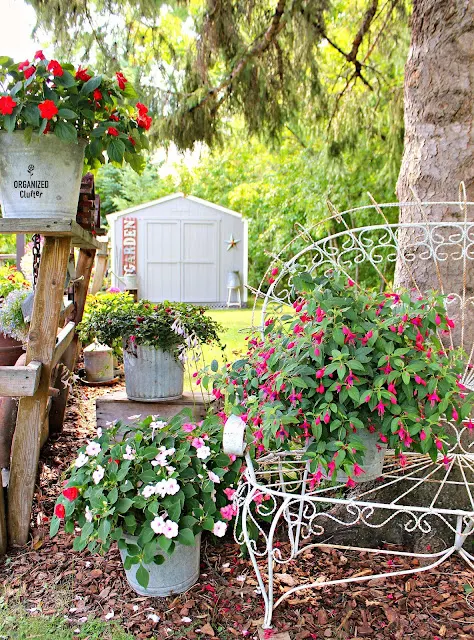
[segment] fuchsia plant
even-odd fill
[[[444,418],[459,424],[471,413],[473,395],[462,386],[463,356],[461,350],[447,349],[441,338],[455,325],[447,316],[442,295],[431,294],[413,299],[409,293],[383,293],[362,291],[353,281],[334,272],[316,280],[306,273],[294,278],[296,297],[293,305],[294,313],[266,320],[263,338],[259,333],[250,339],[247,357],[217,371],[216,363],[202,374],[202,382],[216,397],[225,399],[223,418],[228,412],[240,414],[252,429],[252,442],[257,452],[306,445],[314,483],[325,477],[335,478],[337,469],[341,469],[349,476],[348,485],[352,487],[355,477],[364,473],[362,460],[363,446],[357,435],[363,430],[378,433],[380,444],[387,444],[398,452],[402,465],[406,460],[403,451],[427,452],[435,461],[441,454],[448,463],[449,438]]]

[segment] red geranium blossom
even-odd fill
[[[82,69],[80,66],[76,72],[75,77],[76,80],[81,80],[85,82],[89,80],[92,76],[87,73],[87,68]]]
[[[21,71],[28,67],[30,65],[29,60],[25,60],[24,62],[19,63],[18,67],[19,71]]]
[[[52,100],[45,100],[38,105],[40,112],[42,118],[49,120],[53,118],[58,112],[58,108]]]
[[[61,77],[64,73],[63,69],[59,62],[55,60],[51,60],[48,64],[47,66],[47,70],[53,73],[53,75],[57,77]]]
[[[64,505],[60,504],[58,504],[55,506],[54,513],[58,518],[63,519],[65,516],[65,509]]]
[[[148,107],[142,103],[138,102],[137,101],[136,106],[137,108],[140,116],[146,115],[148,112]]]
[[[96,89],[95,91],[94,89],[93,96],[96,101],[102,100],[103,96],[100,90]]]
[[[110,127],[107,129],[107,133],[112,136],[116,137],[119,136],[119,131],[114,127]]]
[[[116,76],[118,84],[120,89],[123,90],[125,89],[125,86],[128,81],[125,77],[122,72],[116,72]]]
[[[1,97],[0,98],[0,113],[3,115],[11,115],[14,108],[18,104],[10,97],[12,96],[3,96]]]
[[[62,493],[64,497],[70,501],[74,500],[78,497],[79,493],[77,487],[70,487],[65,489],[64,489]]]
[[[119,114],[114,113],[109,116],[109,119],[114,121],[119,123],[120,119],[118,115]]]
[[[36,67],[32,65],[33,66],[29,66],[26,70],[25,68],[24,75],[26,79],[27,79],[32,76],[35,72],[36,71]]]
[[[152,123],[152,118],[145,114],[143,115],[139,115],[137,119],[137,123],[139,127],[143,128],[148,131]]]
[[[42,50],[37,50],[34,56],[34,59],[44,60],[45,58],[45,57]]]

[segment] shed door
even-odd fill
[[[145,297],[156,302],[165,300],[176,301],[181,300],[181,233],[179,221],[147,222],[146,245],[147,249],[146,256],[146,276]]]
[[[215,221],[170,221],[162,220],[155,222],[147,222],[146,247],[146,274],[145,297],[153,301],[160,301],[164,300],[190,302],[218,302],[218,227]]]
[[[217,267],[218,257],[218,230],[216,222],[204,221],[194,222],[182,221],[182,302],[218,302],[218,271]]]

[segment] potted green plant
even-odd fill
[[[3,217],[54,217],[75,219],[80,186],[85,161],[86,169],[96,168],[107,160],[121,164],[126,161],[138,172],[143,166],[142,150],[147,148],[146,131],[150,128],[152,120],[145,105],[136,101],[137,95],[128,79],[120,71],[113,80],[82,67],[76,68],[71,64],[46,59],[42,52],[38,51],[31,62],[27,60],[17,64],[7,56],[0,57],[0,192]]]
[[[129,584],[140,594],[151,596],[163,596],[184,591],[198,580],[201,532],[208,531],[219,537],[223,536],[234,513],[231,500],[242,462],[222,453],[222,430],[219,420],[212,416],[197,424],[192,421],[190,412],[183,412],[167,423],[151,416],[130,428],[129,433],[124,435],[124,427],[120,422],[103,432],[99,429],[97,436],[79,450],[78,455],[68,472],[66,486],[57,500],[51,522],[50,535],[56,535],[63,520],[66,533],[72,534],[80,530],[73,543],[74,550],[106,553],[114,541],[118,542]]]
[[[401,464],[405,462],[404,450],[426,453],[436,460],[441,453],[446,461],[450,443],[442,416],[458,424],[471,413],[473,395],[462,386],[463,356],[462,351],[446,348],[439,337],[454,325],[447,316],[443,297],[433,293],[425,297],[362,290],[345,277],[333,272],[316,280],[308,273],[297,274],[293,280],[295,291],[294,313],[266,319],[264,336],[257,335],[250,340],[248,356],[218,371],[215,363],[203,373],[202,382],[219,398],[224,398],[226,414],[240,414],[252,429],[253,445],[262,452],[270,448],[305,446],[314,480],[333,479],[344,480],[349,485],[378,477],[383,463],[383,450],[387,445],[399,452]]]
[[[5,366],[10,366],[14,365],[23,352],[23,343],[26,338],[26,327],[21,310],[21,304],[27,296],[29,292],[30,284],[24,277],[21,272],[12,266],[0,267],[0,365]],[[20,292],[11,298],[12,292]]]
[[[160,401],[180,398],[183,392],[184,364],[187,358],[187,352],[193,349],[195,358],[202,344],[214,342],[220,344],[219,337],[220,325],[206,314],[206,308],[189,304],[164,302],[155,305],[145,300],[130,302],[123,298],[119,298],[119,303],[111,302],[90,311],[80,327],[80,335],[87,335],[102,344],[117,348],[118,343],[122,342],[126,389],[129,399],[143,401]]]

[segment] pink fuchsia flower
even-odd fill
[[[326,412],[326,413],[323,418],[324,423],[327,424],[330,422],[330,416],[329,412]]]
[[[236,492],[236,490],[229,487],[223,491],[223,492],[229,500],[233,500],[232,499]]]
[[[471,431],[472,430],[474,429],[474,423],[471,419],[466,423],[465,424],[466,428]]]
[[[323,378],[325,373],[325,368],[320,368],[316,373],[316,378],[319,379]]]
[[[438,313],[437,315],[436,313],[435,319],[435,323],[438,327],[441,323],[441,318]]]
[[[196,427],[197,426],[191,423],[186,423],[182,425],[182,430],[187,433],[189,433],[195,430]]]
[[[294,342],[290,342],[289,344],[288,342],[287,349],[291,349],[294,348],[294,347],[296,343]]]
[[[359,476],[365,472],[356,462],[353,467],[353,472],[354,476],[358,477]]]
[[[405,467],[408,461],[408,459],[404,454],[400,453],[399,456],[399,461],[401,466],[404,467]]]
[[[375,408],[377,411],[379,416],[382,417],[383,417],[384,413],[385,413],[386,405],[380,400],[378,404],[377,404]]]
[[[391,393],[396,395],[397,391],[396,390],[395,384],[393,382],[388,385],[388,391]]]
[[[437,394],[435,390],[433,393],[427,395],[427,399],[430,403],[432,408],[433,407],[434,407],[436,402],[439,402],[440,400],[439,396]]]
[[[448,327],[453,328],[455,327],[455,322],[451,319],[450,318],[446,318],[446,320]]]
[[[318,470],[316,473],[312,474],[312,475],[309,482],[310,489],[312,489],[317,485],[319,485],[323,477],[323,474],[321,470]]]
[[[355,286],[355,282],[350,278],[348,278],[347,282],[347,286],[350,287],[351,287]]]
[[[348,477],[346,484],[347,487],[352,488],[356,486],[356,482],[350,477]]]
[[[214,535],[218,537],[222,537],[225,535],[227,528],[227,524],[221,521],[219,521],[214,523],[213,529],[212,531]]]
[[[427,384],[425,380],[418,375],[415,375],[415,381],[417,384],[421,384],[422,386],[426,386]]]
[[[362,344],[365,345],[367,344],[368,340],[372,338],[373,336],[373,331],[371,330],[369,330],[361,340]]]
[[[223,397],[223,394],[220,389],[216,388],[215,387],[212,391],[212,393],[217,400]]]
[[[450,458],[446,455],[443,456],[442,462],[445,466],[449,466],[451,463],[453,459],[454,458]]]
[[[380,433],[379,436],[380,441],[383,443],[387,443],[388,441],[388,439],[384,434]]]
[[[274,276],[278,275],[279,271],[280,270],[276,267],[274,267],[271,271],[271,275]]]
[[[425,431],[423,430],[421,430],[419,436],[420,440],[423,441],[425,440],[427,436]]]
[[[456,421],[458,420],[459,416],[457,411],[453,406],[452,411],[452,419]],[[87,453],[87,450],[86,451]]]
[[[356,337],[356,334],[351,331],[348,327],[344,326],[343,325],[342,330],[342,331],[345,337],[344,339],[344,343],[346,344],[350,344],[354,345]]]
[[[331,460],[328,464],[328,476],[331,477],[335,470],[336,464],[337,463],[333,460]]]
[[[440,439],[436,438],[435,441],[435,445],[438,450],[442,450],[444,445],[442,441]]]

